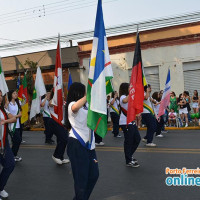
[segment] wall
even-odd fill
[[[160,89],[164,89],[167,73],[169,67],[171,71],[171,83],[172,91],[175,91],[176,95],[184,91],[183,63],[186,62],[200,61],[200,43],[194,43],[196,44],[191,44],[179,45],[163,47],[154,48],[142,50],[142,57],[143,61],[144,69],[153,66],[159,66]],[[134,52],[128,52],[124,53],[121,53],[110,55],[114,76],[113,83],[115,91],[119,89],[119,85],[123,82],[129,82],[129,71],[132,67],[133,59]],[[80,81],[87,86],[87,82],[89,65],[89,58],[84,58],[82,64],[87,70],[80,70]]]

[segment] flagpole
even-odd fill
[[[139,24],[137,24],[137,35],[139,32]]]

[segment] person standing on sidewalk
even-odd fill
[[[142,115],[143,120],[147,127],[147,129],[146,136],[141,140],[146,143],[146,146],[150,147],[154,147],[157,145],[153,143],[153,139],[154,133],[156,130],[156,120],[154,114],[153,108],[151,103],[155,103],[157,102],[150,97],[151,89],[151,85],[149,84],[145,86],[144,87],[144,98],[143,107],[144,107]]]
[[[138,129],[136,125],[135,121],[132,122],[127,125],[127,113],[128,107],[129,89],[129,83],[122,83],[120,86],[119,90],[120,102],[120,107],[121,111],[119,123],[122,130],[124,134],[124,150],[126,165],[128,167],[135,167],[135,168],[140,166],[137,160],[133,158],[133,155],[138,147],[139,144],[141,139]]]
[[[111,109],[110,112],[111,118],[113,125],[113,131],[112,131],[114,135],[114,137],[118,137],[118,138],[122,136],[119,133],[119,100],[117,91],[113,92],[112,92],[110,104]]]
[[[7,110],[5,108],[5,97],[2,96],[2,93],[0,89],[0,122],[1,130],[0,134],[2,134],[2,139],[0,143],[0,164],[3,167],[0,173],[0,200],[2,196],[2,198],[6,198],[9,196],[7,192],[4,189],[9,178],[13,170],[14,170],[15,164],[14,156],[9,144],[8,137],[8,124],[10,123],[14,123],[16,122],[16,118]],[[3,144],[1,143],[3,140]]]
[[[74,200],[88,200],[92,192],[97,181],[99,176],[99,172],[98,163],[95,150],[95,143],[94,132],[90,130],[87,126],[87,120],[88,108],[86,104],[86,91],[85,86],[81,83],[74,82],[70,87],[68,94],[66,106],[65,111],[65,125],[69,132],[69,139],[67,149],[67,153],[69,157],[71,164],[73,174],[74,182],[75,195]]]
[[[9,102],[8,107],[8,111],[18,120],[14,123],[10,124],[10,133],[12,141],[12,149],[14,156],[15,161],[18,162],[22,161],[22,159],[19,155],[18,157],[18,153],[22,139],[20,132],[21,130],[21,126],[20,122],[21,118],[21,110],[22,110],[18,99],[18,95],[16,91],[14,90],[10,90],[8,94],[8,98]]]

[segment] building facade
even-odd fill
[[[16,80],[20,73],[21,77],[21,79],[24,75],[24,70],[19,66],[23,65],[25,69],[26,71],[26,69],[30,70],[29,66],[25,65],[26,60],[32,61],[36,63],[37,62],[41,69],[44,82],[48,91],[49,90],[53,87],[53,86],[56,59],[56,50],[49,50],[47,51],[38,52],[26,54],[13,56],[2,58],[2,65],[5,76],[6,81],[9,88],[10,89],[16,89]],[[61,49],[62,60],[63,74],[63,84],[65,93],[66,95],[68,82],[69,69],[72,76],[73,81],[80,81],[78,56],[77,55],[78,47],[68,47],[70,48],[65,48]],[[35,80],[36,71],[32,74]]]
[[[191,96],[193,94],[193,90],[197,89],[200,93],[200,22],[191,23],[145,31],[140,32],[140,37],[142,53],[142,57],[145,75],[147,80],[152,86],[153,91],[157,91],[164,89],[168,68],[171,72],[171,85],[172,89],[176,94],[177,96],[185,90],[189,91]],[[131,74],[136,38],[136,33],[132,33],[130,34],[125,34],[117,36],[108,37],[108,43],[114,76],[113,83],[114,89],[118,91],[119,87],[122,82],[129,82]],[[87,81],[89,66],[90,55],[92,47],[92,40],[90,40],[78,43],[79,49],[78,53],[80,65],[80,81],[86,85],[87,85]]]

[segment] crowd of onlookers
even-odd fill
[[[199,111],[200,107],[200,99],[198,95],[198,91],[194,89],[193,95],[190,96],[189,92],[185,91],[177,96],[176,96],[175,92],[172,91],[170,94],[170,101],[169,105],[164,114],[163,117],[165,124],[165,126],[173,127],[187,127],[190,125],[196,126],[200,126],[200,115]],[[113,111],[111,107],[111,102],[113,98],[114,92],[111,96],[107,95],[108,115],[108,121],[113,121],[112,119],[112,115]],[[155,92],[151,95],[152,99],[155,99],[158,105],[162,98],[163,90],[162,90],[158,92]],[[138,128],[146,126],[142,119],[141,114],[138,114],[136,118],[136,123],[138,127]],[[157,104],[152,102],[152,106],[156,114]]]

